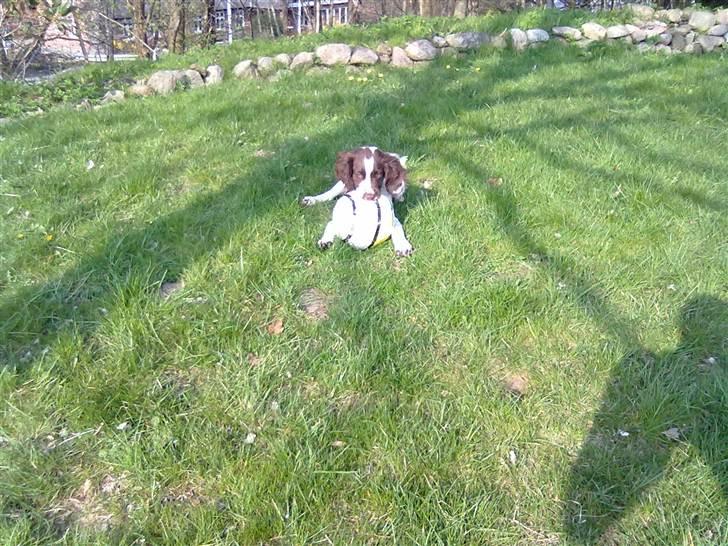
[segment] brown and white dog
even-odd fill
[[[357,191],[364,199],[375,201],[379,196],[384,188],[395,201],[403,201],[406,185],[406,166],[407,157],[392,153],[386,153],[372,146],[337,153],[335,165],[335,174],[337,181],[331,189],[319,195],[304,197],[301,202],[305,206],[332,200],[346,193]]]
[[[353,247],[362,250],[370,248],[391,237],[397,256],[409,256],[413,251],[413,247],[407,239],[402,226],[394,213],[393,200],[402,201],[406,187],[406,156],[383,152],[374,147],[365,147],[337,154],[335,169],[337,181],[331,189],[319,195],[303,197],[301,203],[306,206],[333,200],[339,197],[346,197],[337,201],[332,213],[332,217],[318,243],[319,248],[324,249],[329,248],[338,237]]]

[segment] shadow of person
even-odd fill
[[[696,453],[713,473],[715,487],[703,492],[707,500],[714,496],[716,506],[728,501],[728,303],[714,296],[700,295],[685,303],[680,312],[680,342],[675,350],[660,355],[641,349],[626,355],[617,368],[573,466],[566,494],[565,529],[571,538],[585,544],[621,543],[619,522],[662,477],[668,474],[673,448],[680,444],[692,446],[687,453]]]

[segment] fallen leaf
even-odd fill
[[[668,439],[676,441],[680,439],[681,433],[678,427],[672,427],[662,432],[662,434],[668,438]]]
[[[130,426],[128,422],[126,421],[123,422],[116,426],[116,429],[120,431],[124,431],[128,429]]]
[[[269,158],[273,156],[274,152],[266,150],[261,149],[254,151],[254,155],[255,157],[264,158]]]
[[[517,461],[517,456],[515,451],[514,450],[510,450],[508,456],[509,461],[511,465],[515,465]]]
[[[503,181],[502,177],[492,177],[487,179],[487,184],[492,187],[499,187],[502,185]]]
[[[630,435],[629,432],[625,431],[621,429],[618,429],[617,434],[621,437],[627,437]]]
[[[525,395],[528,389],[528,376],[522,373],[520,374],[512,374],[507,377],[504,382],[504,386],[507,391],[513,395],[520,398]]]
[[[86,169],[89,170],[93,169],[95,165],[94,161],[92,160],[88,160],[86,165]]]
[[[249,432],[244,440],[244,444],[252,445],[255,441],[257,437],[256,433],[251,432],[250,433]]]
[[[267,329],[268,333],[272,335],[279,335],[283,332],[284,328],[284,324],[282,319],[276,319],[267,325]]]
[[[337,441],[332,442],[331,446],[335,448],[341,448],[345,446],[346,444],[346,443],[340,440],[335,440]]]

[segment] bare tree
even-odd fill
[[[167,45],[170,52],[175,53],[182,53],[185,49],[186,25],[186,4],[185,0],[168,0],[167,11],[168,9],[167,20]]]

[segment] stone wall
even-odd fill
[[[647,6],[633,4],[628,6],[634,17],[632,23],[606,26],[593,22],[584,23],[580,28],[561,26],[547,30],[538,28],[526,29],[513,28],[497,35],[480,32],[461,32],[415,40],[401,47],[379,44],[375,49],[338,43],[321,45],[312,52],[301,52],[293,55],[285,54],[243,60],[234,67],[233,74],[236,78],[275,80],[292,71],[323,72],[337,65],[346,65],[352,70],[377,64],[388,64],[395,67],[414,67],[427,64],[439,56],[456,56],[465,51],[483,47],[512,48],[519,51],[553,41],[585,47],[598,42],[614,43],[621,42],[635,46],[639,51],[666,54],[702,54],[728,47],[728,8],[716,12],[688,9],[655,10]],[[157,71],[148,80],[138,82],[128,90],[130,94],[144,96],[155,94],[166,94],[180,88],[214,85],[223,80],[223,69],[216,64],[204,69],[193,65],[189,70]]]

